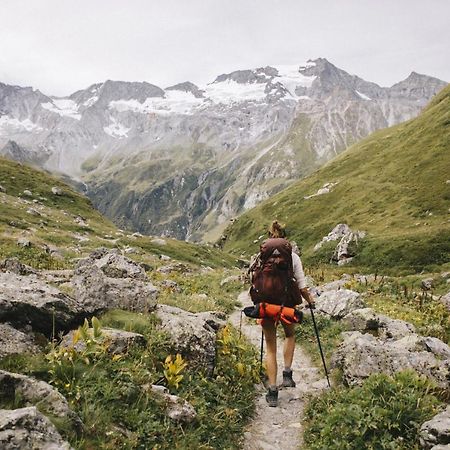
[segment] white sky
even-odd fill
[[[217,75],[235,70],[269,65],[302,63],[310,58],[325,57],[340,68],[386,87],[407,77],[412,70],[450,81],[450,0],[160,0],[0,0],[0,81],[11,84],[30,85],[48,94],[67,95],[90,84],[108,79],[149,82],[162,87],[188,80],[200,85],[212,81]]]

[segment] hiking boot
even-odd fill
[[[270,407],[274,407],[278,406],[278,390],[277,388],[273,389],[269,387],[266,396],[266,400],[267,402]]]
[[[292,370],[283,370],[283,379],[282,386],[285,387],[296,387],[296,383],[294,381],[292,377]]]

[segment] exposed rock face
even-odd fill
[[[164,90],[147,83],[108,81],[90,86],[63,99],[51,98],[31,89],[0,84],[1,135],[0,149],[14,138],[14,142],[2,151],[19,159],[40,157],[40,163],[49,169],[80,176],[84,169],[89,194],[98,208],[116,221],[149,234],[193,238],[198,237],[209,227],[217,227],[314,169],[372,131],[410,119],[417,114],[434,94],[445,86],[445,82],[424,75],[414,74],[391,88],[384,88],[347,73],[322,58],[300,65],[289,67],[265,67],[222,74],[206,86],[198,87],[189,82],[180,83]],[[125,181],[111,175],[130,158],[134,158]]]
[[[326,314],[336,319],[340,319],[355,310],[365,306],[359,293],[346,289],[341,289],[339,290],[331,290],[323,292],[316,300],[316,309],[321,312]]]
[[[349,385],[359,384],[373,373],[386,373],[391,375],[401,370],[412,369],[432,379],[440,386],[446,388],[450,387],[450,359],[441,359],[442,351],[437,354],[433,353],[433,349],[426,345],[422,337],[412,334],[399,339],[380,339],[368,334],[363,334],[358,331],[344,333],[344,341],[333,356],[333,365],[342,369],[345,382]]]
[[[14,328],[10,325],[5,323],[0,323],[0,358],[10,355],[28,353],[33,354],[39,352],[39,348],[34,343],[32,338],[28,335]]]
[[[35,269],[20,262],[18,258],[12,257],[14,258],[7,258],[4,260],[0,261],[0,271],[5,272],[9,272],[14,273],[18,275],[25,275],[36,274],[37,272]]]
[[[4,450],[32,449],[47,450],[71,450],[70,446],[61,436],[51,422],[34,407],[27,407],[14,410],[0,410],[0,447]]]
[[[35,275],[25,276],[20,276],[13,273],[0,273],[0,322],[8,322],[17,327],[31,325],[33,330],[41,332],[50,337],[53,332],[66,331],[74,327],[84,318],[85,314],[77,301],[59,290],[37,279]]]
[[[115,252],[111,252],[103,249],[94,252],[87,258],[80,260],[76,268],[72,283],[75,297],[86,311],[92,314],[111,309],[117,308],[142,312],[147,312],[155,309],[158,289],[146,280],[146,274],[142,267],[125,257]]]
[[[223,315],[219,313],[207,312],[194,314],[178,308],[165,305],[159,305],[156,310],[156,314],[161,321],[162,329],[169,333],[172,342],[176,351],[189,359],[194,364],[198,364],[211,370],[214,366],[215,362],[216,334],[217,330],[225,324]]]
[[[0,370],[0,397],[5,400],[14,401],[15,398],[20,398],[25,405],[30,406],[35,406],[42,412],[59,418],[68,420],[75,430],[79,430],[82,425],[80,418],[69,407],[66,399],[48,383],[34,379],[24,375],[12,373],[6,371]]]
[[[101,331],[102,333],[100,340],[107,345],[109,354],[121,354],[127,352],[130,347],[136,345],[144,347],[146,343],[146,340],[144,336],[138,333],[130,332],[122,330],[102,327]],[[74,347],[79,352],[83,351],[86,347],[86,345],[82,340],[74,344],[73,340],[75,332],[75,329],[63,337],[60,345],[64,347]],[[91,327],[88,331],[93,336],[93,330]]]
[[[450,404],[446,409],[446,410],[438,414],[430,420],[426,422],[421,426],[420,433],[420,439],[421,447],[426,450],[431,449],[446,449],[450,448]]]

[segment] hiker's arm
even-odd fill
[[[308,289],[308,288],[304,287],[306,288],[301,288],[300,291],[302,295],[303,298],[307,301],[309,305],[314,305],[315,303],[315,302]]]
[[[302,296],[310,305],[314,305],[314,300],[309,292],[301,261],[300,257],[294,253],[292,255],[294,275],[296,280]]]

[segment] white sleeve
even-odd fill
[[[300,289],[306,288],[307,286],[306,280],[303,269],[301,260],[299,256],[295,253],[292,253],[293,269],[294,275],[298,285]]]

